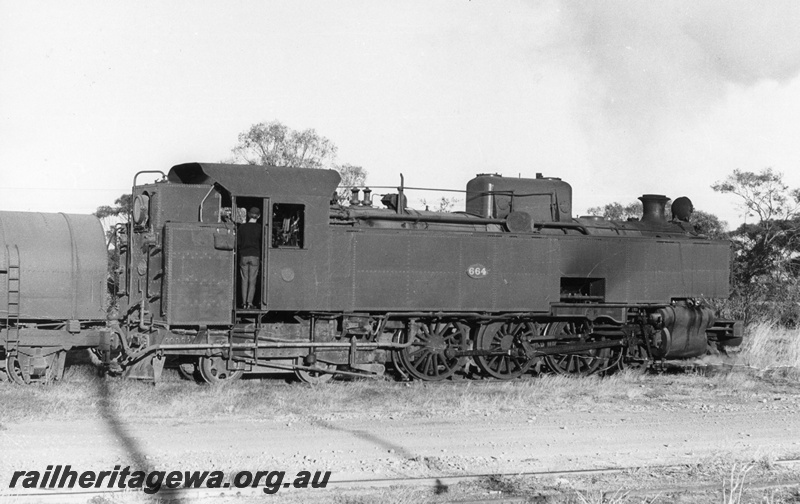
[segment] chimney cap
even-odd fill
[[[666,222],[666,202],[672,199],[664,195],[656,194],[645,194],[638,198],[642,202],[643,208],[643,212],[641,221],[656,222]]]

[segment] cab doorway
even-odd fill
[[[263,198],[253,198],[241,197],[236,199],[236,208],[234,214],[237,225],[237,238],[236,247],[237,265],[236,269],[237,295],[237,301],[236,306],[238,310],[260,310],[263,304],[261,284],[263,280],[264,262],[264,237],[267,236],[264,223],[269,221],[264,217],[264,209],[269,207],[265,205]]]

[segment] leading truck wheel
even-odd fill
[[[227,360],[219,356],[212,357],[200,357],[198,365],[198,370],[201,377],[206,383],[212,384],[216,384],[235,381],[241,378],[243,374],[243,369],[239,369],[229,370],[227,364]]]
[[[583,352],[548,355],[543,358],[548,367],[556,374],[586,376],[611,369],[619,364],[622,354],[619,348],[603,348],[583,351]],[[581,334],[590,330],[588,324],[570,321],[549,323],[545,329],[545,335],[555,337],[560,340],[577,341]]]

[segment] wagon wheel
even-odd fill
[[[31,378],[26,369],[21,364],[16,354],[9,354],[6,359],[5,367],[8,378],[14,383],[18,385],[26,385],[31,383]]]
[[[318,361],[311,366],[306,366],[304,362],[304,358],[300,357],[296,361],[296,365],[301,366],[319,369],[319,371],[306,369],[295,369],[296,376],[303,382],[311,384],[317,384],[326,383],[333,379],[334,374],[326,371],[330,371],[335,369],[334,365]]]
[[[527,355],[523,343],[528,343],[537,336],[536,326],[528,322],[507,322],[502,324],[493,324],[487,327],[479,337],[476,346],[477,350],[487,350],[498,353],[502,352],[504,355],[477,356],[476,361],[481,370],[493,377],[503,380],[508,380],[516,378],[528,371],[535,359]]]
[[[64,360],[66,352],[62,350],[53,353],[45,357],[47,367],[43,376],[31,376],[28,369],[20,361],[16,353],[8,354],[5,363],[5,371],[9,379],[16,384],[21,385],[28,385],[36,383],[45,384],[51,384],[54,380],[59,380],[63,377],[64,365]]]
[[[547,355],[543,358],[548,366],[555,374],[587,376],[610,368],[617,363],[621,357],[621,353],[618,349],[610,348],[594,349],[576,353]],[[588,324],[571,321],[549,323],[545,329],[545,335],[558,339],[577,340],[581,334],[589,330]]]
[[[243,374],[243,369],[228,370],[227,365],[227,360],[219,356],[212,357],[201,357],[197,366],[200,376],[206,383],[215,384],[234,381],[240,379]]]
[[[400,350],[397,354],[397,359],[406,372],[414,378],[427,381],[438,381],[446,379],[465,366],[466,357],[455,356],[454,353],[467,350],[469,342],[469,329],[465,324],[450,322],[423,322],[411,346]],[[407,343],[408,336],[405,331],[400,334],[400,343]]]

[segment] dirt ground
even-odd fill
[[[542,406],[541,413],[515,415],[507,412],[462,414],[439,418],[400,415],[327,414],[322,411],[312,417],[268,421],[234,416],[210,421],[199,418],[125,421],[110,417],[63,421],[53,420],[6,423],[0,427],[0,501],[5,496],[15,502],[36,501],[41,492],[24,497],[9,497],[8,483],[14,470],[44,470],[48,464],[70,464],[74,469],[99,471],[144,462],[148,467],[161,470],[284,471],[332,471],[330,482],[343,489],[353,480],[413,477],[437,477],[476,474],[518,473],[669,464],[691,464],[716,457],[732,460],[767,458],[773,460],[800,456],[800,393],[788,392],[734,401],[696,404],[601,404],[578,408]],[[363,502],[343,499],[336,497],[339,502]],[[326,492],[308,489],[294,492]]]

